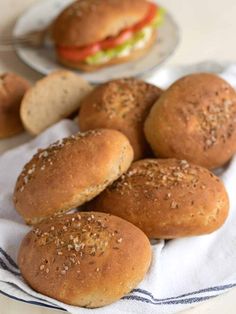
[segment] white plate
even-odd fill
[[[159,34],[156,43],[147,55],[137,61],[125,63],[120,65],[111,66],[92,73],[77,72],[91,83],[98,84],[114,78],[134,76],[143,76],[154,70],[164,62],[175,50],[179,41],[179,30],[177,25],[171,16],[167,11],[163,25],[159,29]],[[62,9],[72,2],[71,0],[41,0],[41,1],[29,8],[18,20],[14,29],[14,35],[17,36],[27,33],[31,31],[45,28],[54,19]],[[30,49],[17,46],[16,51],[21,60],[32,68],[43,74],[47,74],[54,70],[64,68],[58,64],[56,60],[53,47],[49,46],[39,49]]]

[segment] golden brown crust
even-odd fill
[[[41,293],[68,304],[92,308],[106,305],[116,301],[129,292],[142,280],[149,267],[151,259],[151,249],[150,244],[143,232],[131,224],[117,217],[101,213],[78,213],[71,215],[66,215],[49,220],[40,224],[25,237],[21,245],[18,257],[18,263],[23,277],[32,288]]]
[[[129,170],[120,179],[115,182],[94,200],[87,204],[87,208],[92,210],[109,213],[120,217],[134,224],[146,233],[149,238],[162,238],[167,239],[199,235],[213,232],[223,224],[228,215],[229,203],[227,193],[223,184],[219,179],[206,169],[199,166],[189,164],[185,161],[180,161],[173,159],[148,159],[133,163]]]
[[[141,21],[147,14],[149,7],[148,1],[142,0],[97,0],[80,0],[73,3],[60,14],[53,24],[52,31],[52,36],[56,45],[73,46],[84,46],[95,43],[111,36],[116,36],[120,31]]]
[[[16,209],[23,217],[27,223],[34,224],[52,215],[67,211],[78,206],[91,199],[98,194],[127,170],[133,159],[133,151],[127,138],[119,132],[114,130],[95,130],[84,133],[80,133],[52,144],[49,148],[41,150],[26,164],[16,183],[14,194],[14,200]]]
[[[150,149],[145,139],[143,129],[144,120],[148,114],[150,109],[153,104],[159,97],[162,91],[160,88],[137,79],[131,78],[123,79],[114,80],[99,86],[95,89],[82,101],[79,114],[79,126],[82,132],[83,131],[100,128],[117,129],[127,136],[134,150],[134,159],[137,160],[148,156]]]
[[[87,64],[84,62],[74,62],[66,60],[57,55],[58,60],[61,64],[73,69],[77,69],[80,70],[87,72],[92,72],[108,66],[120,64],[127,62],[135,61],[135,60],[139,59],[145,55],[147,54],[147,53],[153,45],[156,40],[157,35],[157,31],[155,29],[150,39],[146,44],[144,48],[136,49],[131,52],[128,56],[118,57],[114,58],[109,61],[102,64],[92,65]]]
[[[21,121],[19,112],[20,108],[21,101],[25,93],[30,86],[30,85],[26,80],[19,76],[13,73],[5,73],[0,76],[0,138],[4,138],[12,136],[17,134],[23,131],[24,129]]]
[[[200,74],[192,74],[177,81],[166,91],[162,95],[155,105],[153,106],[145,123],[145,131],[146,137],[156,155],[167,158],[171,157],[180,159],[184,159],[211,169],[224,165],[232,156],[236,150],[236,130],[235,126],[236,116],[236,94],[234,89],[226,82],[219,77],[212,74],[202,73]]]

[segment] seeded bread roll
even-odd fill
[[[189,161],[211,169],[222,166],[232,157],[236,150],[236,130],[235,126],[236,118],[236,94],[234,89],[225,81],[219,77],[212,74],[202,73],[187,76],[177,81],[166,91],[162,95],[152,108],[145,123],[145,133],[148,141],[156,155],[165,158],[170,158],[185,159]]]
[[[26,235],[21,245],[18,256],[18,263],[23,277],[32,288],[41,293],[65,303],[73,305],[92,308],[99,307],[115,302],[136,287],[143,278],[149,267],[151,260],[151,249],[149,241],[142,231],[128,222],[114,216],[95,212],[67,215],[43,222]]]
[[[126,79],[120,79],[111,81],[96,88],[82,101],[79,114],[79,126],[82,131],[99,128],[110,128],[119,130],[127,136],[134,150],[134,159],[137,160],[147,156],[150,149],[145,139],[143,129],[144,120],[148,114],[151,107],[161,94],[162,90],[155,86],[134,78],[130,78]]]
[[[190,164],[185,161],[180,161],[173,159],[148,159],[135,162],[126,173],[109,187],[95,199],[88,204],[87,208],[92,210],[110,213],[118,216],[129,221],[144,231],[149,238],[155,238],[168,239],[206,234],[214,231],[220,227],[224,222],[228,215],[229,203],[227,194],[223,184],[220,179],[204,168]]]
[[[119,132],[114,130],[94,130],[84,133],[79,133],[75,135],[57,142],[45,149],[40,150],[25,166],[16,183],[14,194],[14,201],[16,209],[23,217],[28,224],[35,224],[52,215],[67,211],[80,205],[93,198],[124,173],[130,165],[133,159],[133,151],[127,138]]]
[[[26,80],[19,76],[13,73],[5,73],[0,76],[0,139],[9,137],[21,133],[24,129],[20,117],[20,105],[23,97],[30,85]]]
[[[66,118],[77,112],[80,105],[80,101],[93,89],[84,79],[70,71],[59,70],[52,73],[40,80],[27,92],[22,101],[20,112],[21,118],[25,128],[30,134],[37,135],[52,125],[64,118]]]

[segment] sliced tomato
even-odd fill
[[[78,47],[58,46],[56,48],[59,55],[64,59],[71,61],[75,61],[75,62],[84,60],[89,56],[95,55],[98,51],[113,48],[123,43],[128,40],[132,37],[134,33],[140,30],[150,23],[155,18],[158,8],[154,3],[150,3],[150,8],[148,13],[146,17],[140,22],[135,25],[124,30],[118,35],[115,37],[108,38],[104,40],[94,44],[84,47]]]
[[[140,30],[146,26],[146,25],[150,24],[153,19],[155,18],[158,8],[154,3],[150,3],[150,8],[148,14],[143,20],[132,27],[132,31],[135,32]]]
[[[133,31],[129,29],[126,30],[122,31],[118,36],[109,38],[100,42],[99,44],[101,49],[106,49],[113,48],[124,43],[126,41],[133,37]]]
[[[97,44],[93,44],[89,46],[82,48],[75,47],[71,47],[57,46],[56,48],[59,55],[64,59],[77,62],[77,61],[81,61],[86,59],[87,57],[96,53],[101,50],[100,46],[97,42]]]

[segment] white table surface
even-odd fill
[[[191,64],[207,60],[228,61],[236,61],[236,42],[235,38],[236,32],[236,0],[159,0],[159,3],[166,7],[175,17],[181,29],[182,40],[175,54],[165,65]],[[236,288],[227,293],[214,299],[206,302],[199,306],[183,313],[196,314],[236,314]],[[10,33],[16,19],[28,6],[35,2],[41,0],[0,0],[0,35]],[[61,311],[34,306],[12,300],[0,295],[0,314],[10,314],[14,313],[21,314],[46,314],[61,313]],[[12,71],[21,74],[33,82],[42,76],[32,70],[19,61],[14,52],[0,52],[0,73],[6,71]],[[0,140],[0,154],[9,148],[14,147],[28,140],[31,137],[25,133],[9,140]]]

